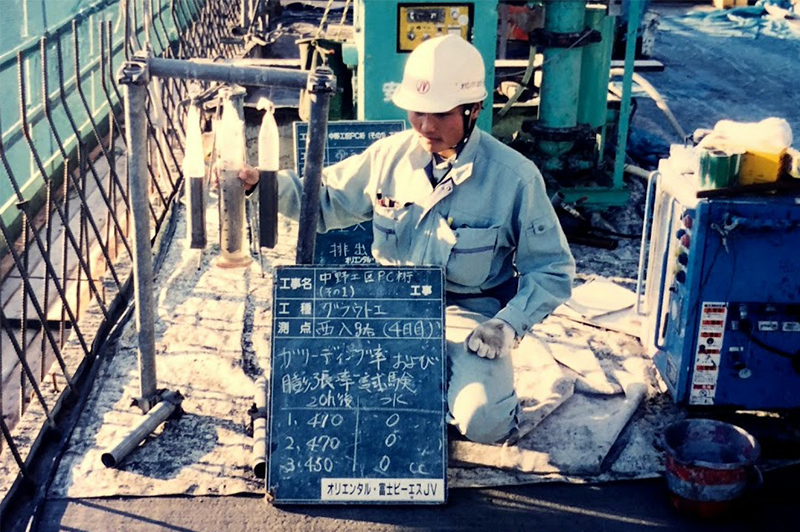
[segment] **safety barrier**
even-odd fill
[[[115,71],[136,51],[149,46],[157,57],[174,58],[236,56],[242,45],[226,37],[239,16],[240,3],[227,0],[101,0],[0,58],[0,89],[7,93],[0,100],[0,413],[0,517],[19,488],[35,486],[42,480],[36,453],[46,442],[65,438],[59,415],[86,393],[83,381],[90,381],[111,330],[127,307],[130,296],[132,226],[126,165],[123,102]],[[183,182],[179,164],[183,155],[186,81],[175,78],[152,83],[147,100],[147,166],[152,243],[164,232],[172,204]]]

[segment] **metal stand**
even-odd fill
[[[149,51],[140,51],[119,70],[119,83],[124,86],[127,154],[129,163],[130,199],[134,225],[133,273],[135,292],[136,320],[139,345],[140,397],[134,401],[147,416],[110,451],[103,455],[102,460],[107,467],[113,467],[117,464],[163,421],[176,413],[183,398],[179,392],[156,392],[156,377],[153,302],[153,273],[148,194],[146,139],[147,126],[145,110],[147,87],[151,77],[191,79],[244,85],[275,86],[308,90],[312,97],[312,118],[309,129],[309,148],[306,158],[306,184],[304,188],[301,223],[306,219],[312,231],[301,231],[298,243],[298,258],[310,262],[313,258],[316,222],[319,206],[319,193],[329,98],[335,89],[335,79],[330,69],[320,68],[310,75],[306,72],[287,69],[250,67],[159,58],[153,57]]]

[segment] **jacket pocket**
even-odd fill
[[[450,253],[446,269],[446,277],[448,281],[467,287],[478,287],[486,281],[490,273],[496,247],[499,228],[455,228],[456,242]]]
[[[372,254],[379,263],[385,265],[399,265],[406,264],[400,244],[400,235],[403,225],[403,219],[407,213],[407,207],[386,207],[376,204],[374,208],[373,221],[373,235]]]

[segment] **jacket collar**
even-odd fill
[[[480,137],[484,134],[476,126],[473,131],[464,147],[458,156],[449,175],[456,186],[462,183],[472,175],[474,163],[480,141]]]
[[[447,179],[451,179],[456,186],[462,183],[472,175],[474,163],[480,142],[480,138],[484,133],[476,127],[459,155],[454,162],[453,167],[448,174]],[[411,163],[416,173],[427,176],[425,169],[431,162],[431,154],[419,145],[417,140],[417,144],[410,154]]]

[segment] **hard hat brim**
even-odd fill
[[[444,108],[441,102],[436,102],[417,93],[409,90],[405,87],[401,85],[395,92],[392,97],[393,103],[398,107],[407,111],[422,113],[441,113],[450,111],[454,106]]]
[[[444,113],[449,111],[460,105],[482,102],[488,95],[485,89],[480,97],[474,97],[469,99],[469,101],[452,100],[448,102],[436,98],[432,98],[425,95],[421,95],[414,91],[408,90],[405,86],[401,85],[395,92],[392,97],[393,103],[398,107],[407,111],[422,113]]]

